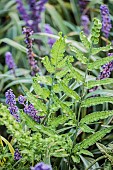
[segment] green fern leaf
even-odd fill
[[[113,103],[113,97],[93,97],[95,98],[90,98],[86,99],[82,102],[81,107],[89,107],[95,105],[102,104],[106,102],[111,103]]]
[[[79,144],[75,145],[74,150],[74,152],[77,152],[81,150],[82,149],[86,149],[90,146],[94,144],[98,141],[102,139],[107,133],[110,133],[113,128],[113,127],[108,127],[110,128],[106,128],[94,133],[95,134],[90,135],[89,137],[85,139]]]
[[[57,135],[55,130],[51,129],[48,127],[41,124],[37,124],[35,127],[37,130],[44,134],[48,136],[53,136]]]
[[[72,116],[73,112],[64,102],[60,101],[58,97],[54,94],[52,99],[54,103],[57,107],[58,109],[58,107],[62,109],[63,112],[69,115],[71,114]],[[53,106],[51,106],[51,111],[53,108]]]
[[[56,78],[59,79],[63,77],[68,73],[68,69],[66,68],[60,71],[55,74]]]
[[[107,147],[106,147],[102,144],[97,142],[96,144],[99,149],[102,153],[106,153],[106,155],[108,151]]]
[[[48,125],[52,127],[53,128],[55,128],[59,126],[60,125],[64,124],[69,118],[69,117],[65,115],[61,115],[55,118],[53,118],[48,121]]]
[[[37,122],[36,122],[27,114],[22,111],[20,111],[20,116],[21,120],[22,120],[27,124],[25,125],[29,125],[27,126],[32,129],[34,131],[38,131],[35,127],[37,124]]]
[[[96,86],[105,85],[113,83],[113,78],[105,78],[107,79],[96,80],[92,80],[85,83],[85,86],[89,89]]]
[[[59,33],[60,37],[54,44],[51,51],[51,57],[52,55],[51,60],[52,66],[53,64],[56,68],[57,66],[57,65],[60,61],[61,63],[62,58],[63,60],[66,45],[65,41],[65,37],[62,37],[62,36],[61,32],[60,35]]]
[[[33,79],[35,80],[39,83],[41,84],[50,85],[51,87],[52,83],[52,78],[49,76],[42,76],[36,75],[38,76]]]
[[[113,155],[112,157],[109,153],[108,155],[108,151],[107,147],[106,147],[102,144],[98,143],[96,144],[100,151],[105,154],[109,161],[111,161],[112,166],[113,164]]]
[[[93,20],[94,26],[92,27],[91,40],[93,44],[98,44],[100,35],[100,30],[102,26],[102,25],[99,19],[95,18],[93,18]]]
[[[71,73],[67,73],[65,77],[64,77],[62,81],[67,87],[70,81],[71,79],[72,81],[72,75],[69,74]]]
[[[72,45],[70,49],[72,49],[70,50],[76,53],[76,58],[80,61],[82,62],[80,63],[86,64],[88,61],[88,59],[84,56],[82,52],[73,46]]]
[[[111,109],[110,111],[106,111],[94,112],[87,115],[83,118],[81,119],[80,124],[85,124],[83,123],[88,124],[89,124],[93,122],[97,121],[101,119],[105,119],[110,116],[113,116],[113,112]]]
[[[28,92],[27,91],[27,95],[26,93],[28,101],[34,105],[34,106],[38,111],[46,113],[47,111],[46,105],[39,99],[36,98],[32,93]]]
[[[103,58],[99,60],[94,61],[93,63],[89,63],[88,66],[88,70],[90,70],[99,69],[100,67],[101,66],[107,63],[108,63],[113,60],[113,56],[110,56]]]
[[[80,157],[77,155],[72,156],[74,155],[71,156],[71,157],[74,163],[80,163]]]
[[[90,151],[83,149],[82,149],[78,152],[76,153],[79,155],[81,155],[82,154],[94,157],[94,156]]]
[[[51,63],[48,57],[49,56],[45,56],[42,61],[42,63],[43,63],[45,67],[48,72],[53,73],[55,72],[55,68]]]
[[[80,33],[80,38],[84,46],[88,49],[89,49],[91,45],[89,41],[88,40],[88,39],[84,33],[83,31],[81,32]]]
[[[66,95],[75,99],[77,100],[75,101],[79,101],[80,100],[80,96],[74,91],[67,86],[61,81],[60,84],[62,90]]]
[[[57,68],[64,68],[66,65],[66,63],[70,62],[70,63],[74,61],[74,60],[73,56],[68,56],[70,55],[67,56],[64,58],[57,64]]]
[[[90,128],[90,127],[85,124],[81,124],[80,127],[80,128],[83,132],[90,133],[94,133],[94,130]]]
[[[84,81],[84,77],[72,66],[73,65],[69,63],[68,66],[70,70],[70,75],[71,75],[73,79],[74,77],[77,81],[78,82],[83,82]]]
[[[54,84],[52,87],[54,92],[57,93],[61,92],[60,84]]]
[[[109,51],[111,47],[110,46],[111,44],[108,45],[104,47],[94,48],[92,48],[92,54],[94,55],[100,52],[101,51]]]
[[[41,87],[39,83],[36,83],[38,82],[34,79],[33,83],[33,87],[36,94],[40,96],[42,99],[46,99],[48,96],[49,98],[50,92],[48,89],[44,88]]]

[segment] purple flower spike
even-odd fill
[[[19,122],[20,121],[19,118],[18,113],[17,115],[18,111],[18,106],[17,108],[16,103],[15,96],[12,90],[11,89],[7,90],[7,92],[5,94],[6,100],[6,104],[10,105],[9,106],[8,108],[10,112],[16,120],[17,121]]]
[[[7,104],[11,106],[11,105],[15,105],[16,103],[15,96],[12,90],[13,89],[11,89],[7,90],[7,92],[5,94],[6,100],[6,104]]]
[[[110,31],[111,27],[111,22],[110,17],[109,10],[107,6],[108,5],[101,5],[100,8],[102,20],[102,31],[105,37],[108,38],[109,36]]]
[[[19,104],[23,104],[24,106],[24,103],[26,100],[24,96],[20,95],[18,98],[18,100]]]
[[[35,60],[34,55],[32,48],[32,38],[31,40],[30,36],[33,35],[33,30],[32,32],[31,28],[23,28],[23,34],[25,34],[25,42],[27,46],[27,52],[28,56],[29,64],[31,68],[31,75],[34,76],[35,76],[36,73],[39,72],[39,69],[37,65],[37,61]]]
[[[6,52],[5,55],[5,62],[7,65],[9,69],[15,69],[16,67],[16,65],[14,61],[11,53],[10,52]]]
[[[32,104],[28,104],[30,105],[25,105],[24,110],[24,112],[34,119],[37,123],[38,122],[40,121],[40,116],[37,116],[37,112],[38,112],[34,107]]]
[[[41,14],[45,9],[45,4],[46,4],[48,0],[41,0],[37,2],[35,1],[37,0],[30,0],[28,1],[29,3],[31,14],[31,18],[33,23],[31,28],[35,31],[33,32],[40,32],[39,24],[41,21]]]
[[[18,161],[18,159],[19,161],[22,157],[18,149],[15,149],[14,158],[14,159]]]
[[[83,13],[84,13],[85,10],[89,2],[89,0],[79,0],[80,12]],[[87,10],[85,13],[88,12]]]
[[[111,73],[113,70],[113,61],[110,62],[102,66],[102,70],[99,75],[98,79],[100,79],[109,78],[111,74]],[[108,53],[108,56],[113,56],[113,53]]]
[[[87,35],[89,35],[90,31],[89,33],[89,27],[88,27],[90,22],[88,16],[86,15],[82,15],[81,18],[81,25],[83,28],[84,33]]]
[[[51,34],[53,34],[52,30],[49,24],[45,24],[45,32]],[[48,38],[48,43],[50,46],[51,48],[52,46],[55,42],[56,41],[52,38]]]
[[[109,78],[111,74],[111,73],[113,70],[113,61],[110,62],[102,66],[102,70],[99,75],[97,79],[97,80],[106,79],[104,78]],[[92,92],[98,89],[98,86],[95,86],[95,87],[89,90],[89,92]],[[108,56],[113,56],[113,53],[108,53]]]
[[[31,170],[52,170],[52,167],[49,165],[45,164],[42,162],[39,163],[34,166],[36,167],[31,167]]]
[[[30,21],[30,16],[28,15],[25,8],[24,9],[24,5],[22,1],[23,0],[16,0],[17,5],[17,9],[21,16],[24,21],[25,21],[26,25],[27,26],[31,26],[32,24],[31,19]]]
[[[16,115],[14,114],[18,112],[18,107],[15,105],[11,105],[9,108],[10,113],[13,115]]]

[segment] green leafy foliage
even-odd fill
[[[83,32],[82,30],[80,33],[80,38],[84,46],[88,49],[90,48],[91,44],[88,40],[86,36]]]
[[[86,149],[90,146],[94,144],[98,141],[100,140],[108,133],[113,129],[113,127],[108,127],[110,128],[106,128],[94,133],[95,134],[90,135],[89,137],[85,139],[79,144],[75,145],[74,152],[76,152],[82,149]]]
[[[81,63],[86,64],[88,60],[83,54],[81,51],[76,48],[71,46],[70,50],[71,48],[71,52],[72,51],[76,53],[76,57]]]
[[[105,47],[93,48],[92,49],[92,54],[94,55],[100,52],[101,51],[109,51],[111,47],[110,46],[111,44],[107,45]]]
[[[106,103],[104,102],[109,103],[113,103],[113,98],[111,97],[93,97],[95,98],[90,98],[83,100],[82,105],[80,106],[84,107],[88,107],[96,105]]]
[[[99,120],[104,119],[108,117],[113,115],[113,111],[111,110],[112,111],[108,111],[94,112],[87,115],[83,118],[81,119],[80,123],[82,124],[86,123],[84,124],[89,124],[93,122],[95,122]]]
[[[105,154],[106,158],[110,161],[112,166],[113,166],[113,156],[111,148],[112,150],[112,148],[104,146],[103,144],[99,143],[97,143],[97,146],[102,153]]]
[[[100,32],[100,28],[101,30],[102,25],[99,19],[95,18],[93,19],[94,25],[92,29],[92,34],[91,39],[93,43],[94,44],[98,44],[99,40]]]
[[[62,82],[60,83],[61,87],[62,91],[63,90],[65,94],[77,100],[78,102],[80,99],[80,98],[78,94],[74,91],[69,88]]]
[[[113,60],[113,57],[112,56],[108,57],[110,56],[104,58],[102,59],[94,61],[96,62],[90,63],[88,65],[88,70],[99,69],[100,67],[101,66],[107,63],[108,63]]]
[[[113,83],[113,79],[111,78],[105,78],[107,79],[96,80],[92,80],[85,83],[85,86],[89,89],[93,87],[98,86],[105,85]]]
[[[113,111],[104,103],[109,103],[113,104],[113,97],[106,96],[107,90],[103,97],[104,90],[100,96],[93,96],[86,90],[96,86],[107,85],[113,83],[112,78],[97,80],[92,74],[92,70],[95,75],[99,72],[93,70],[98,69],[103,65],[113,60],[113,57],[108,57],[96,60],[94,55],[102,51],[108,51],[111,49],[110,44],[104,47],[100,47],[96,48],[95,44],[99,43],[101,24],[99,20],[95,18],[91,34],[92,35],[87,38],[82,31],[80,34],[80,39],[83,45],[83,50],[73,43],[71,44],[70,48],[75,54],[75,58],[70,54],[70,50],[68,51],[66,43],[70,42],[59,32],[59,39],[54,44],[51,50],[50,55],[46,56],[42,59],[43,66],[45,67],[40,74],[37,74],[33,79],[29,78],[31,85],[30,91],[22,84],[23,90],[26,96],[26,103],[34,106],[37,111],[37,116],[39,116],[39,121],[36,122],[29,114],[24,113],[25,103],[22,107],[17,103],[18,107],[21,107],[18,112],[20,118],[20,122],[17,122],[5,106],[1,105],[0,108],[0,124],[6,126],[8,133],[12,135],[14,139],[12,146],[19,148],[22,155],[22,162],[20,159],[20,163],[27,164],[34,164],[34,162],[45,161],[48,163],[52,162],[54,169],[64,169],[64,163],[67,169],[77,169],[76,166],[80,168],[89,165],[89,163],[94,161],[95,157],[95,150],[93,150],[94,155],[88,150],[90,146],[95,145],[91,148],[95,147],[96,142],[102,140],[106,135],[112,131],[112,121]],[[97,144],[98,147],[103,154],[105,154],[110,162],[112,158],[112,155],[106,147]],[[25,49],[9,40],[5,43],[11,43],[11,46],[14,46],[25,53]],[[96,122],[102,119],[101,126]],[[97,110],[97,108],[89,106],[99,105]],[[57,162],[61,163],[58,168]],[[47,8],[52,7],[52,11],[54,9],[51,5]],[[99,168],[99,164],[94,165]],[[80,61],[76,63],[76,59]],[[99,104],[103,104],[102,108]],[[16,79],[14,75],[12,78]],[[15,84],[15,86],[18,80],[17,79]],[[82,161],[81,165],[78,164]],[[23,83],[25,81],[19,81]],[[9,87],[10,84],[6,86]]]

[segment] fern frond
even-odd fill
[[[80,128],[83,132],[90,133],[94,133],[94,130],[90,128],[90,127],[85,124],[81,124],[80,127]]]
[[[54,103],[57,107],[61,108],[63,112],[69,115],[71,114],[72,116],[73,112],[73,111],[63,102],[54,94],[53,93],[53,98],[52,99]],[[51,111],[53,108],[53,106],[51,106]]]
[[[107,63],[108,63],[113,60],[113,56],[110,56],[100,59],[88,64],[88,70],[90,70],[99,69],[100,67],[101,66]]]
[[[43,133],[44,134],[49,135],[47,136],[52,136],[56,134],[56,132],[54,130],[50,129],[46,126],[46,128],[44,125],[40,124],[36,123],[38,122],[33,121],[33,119],[28,115],[22,112],[21,111],[21,116],[24,121],[26,124],[27,126],[28,124],[28,128],[29,127],[34,131],[40,132],[39,131]]]
[[[83,100],[85,101],[82,101],[81,107],[89,107],[95,105],[102,104],[106,102],[111,103],[113,103],[113,97],[92,97],[94,98],[90,98]]]
[[[88,60],[83,54],[82,52],[73,46],[70,46],[71,51],[75,52],[76,53],[76,57],[81,63],[86,64],[87,64]]]
[[[89,124],[96,121],[103,119],[105,119],[110,116],[113,116],[113,111],[111,110],[107,111],[94,112],[87,115],[83,118],[81,119],[80,124],[84,124],[85,122],[85,124]]]
[[[51,87],[52,83],[52,78],[49,76],[41,76],[37,75],[34,79],[36,82],[37,80],[37,83],[48,85],[50,85]]]
[[[70,62],[70,63],[74,61],[74,60],[73,56],[70,56],[68,55],[60,61],[57,65],[57,68],[64,68],[66,65],[66,63]]]
[[[90,151],[83,149],[82,149],[78,152],[76,153],[79,155],[81,155],[82,154],[94,157],[94,156]]]
[[[99,19],[98,18],[94,18],[93,21],[94,24],[92,28],[91,39],[93,43],[94,44],[98,44],[100,35],[100,30],[102,26],[102,25]]]
[[[89,138],[84,139],[80,144],[75,145],[74,150],[74,152],[77,152],[81,150],[82,149],[86,149],[90,146],[94,144],[98,141],[102,139],[107,133],[110,133],[113,128],[113,127],[108,127],[110,128],[106,128],[96,132],[88,137]]]
[[[45,56],[42,61],[42,62],[44,65],[46,69],[49,73],[54,73],[55,72],[55,68],[51,63],[48,57],[49,56]]]
[[[89,41],[88,40],[88,39],[82,30],[80,33],[80,38],[84,46],[88,49],[89,49],[91,45]]]
[[[76,101],[79,101],[80,100],[80,96],[74,91],[67,86],[61,81],[60,84],[62,91],[68,96],[72,98],[76,99]]]
[[[69,69],[70,71],[70,75],[78,81],[76,82],[83,82],[84,81],[84,77],[71,65],[73,64],[68,64]]]
[[[103,144],[100,143],[98,143],[96,144],[100,151],[104,154],[105,154],[108,159],[111,163],[113,166],[113,156],[111,156],[108,152],[107,146],[106,148]],[[112,154],[112,151],[111,152]]]
[[[68,72],[68,68],[64,68],[64,69],[56,73],[55,76],[58,80],[59,79],[65,76]]]
[[[60,37],[54,44],[51,51],[51,57],[52,55],[51,60],[52,65],[54,65],[56,67],[59,62],[61,62],[62,58],[63,60],[66,45],[65,41],[65,37],[62,37],[62,33],[59,34]]]
[[[85,83],[85,87],[87,87],[89,89],[93,87],[98,86],[105,85],[113,83],[113,78],[105,78],[107,79],[96,80],[92,80]]]
[[[68,85],[70,80],[72,80],[72,75],[71,77],[70,73],[67,73],[65,77],[64,77],[62,81],[67,87]]]
[[[111,44],[108,45],[104,47],[94,48],[92,48],[92,55],[94,55],[100,52],[101,51],[109,51],[111,47],[110,46]]]
[[[60,84],[54,84],[52,88],[55,93],[57,93],[61,92]]]
[[[49,98],[50,92],[47,88],[42,88],[38,82],[34,79],[33,84],[32,83],[35,93],[43,99],[46,99],[48,96]]]
[[[53,128],[55,128],[62,124],[64,124],[69,118],[69,117],[65,115],[61,115],[59,116],[55,118],[55,117],[50,119],[48,122],[48,125],[52,127]]]

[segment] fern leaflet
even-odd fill
[[[106,102],[111,103],[113,103],[113,97],[93,97],[95,98],[90,98],[86,99],[83,101],[82,102],[81,106],[84,107],[89,107],[95,105],[102,104]]]
[[[105,119],[110,116],[113,116],[113,112],[111,109],[110,111],[106,111],[96,112],[91,113],[87,115],[83,118],[81,119],[80,123],[82,124],[86,123],[84,124],[87,124],[97,121],[101,119]]]

